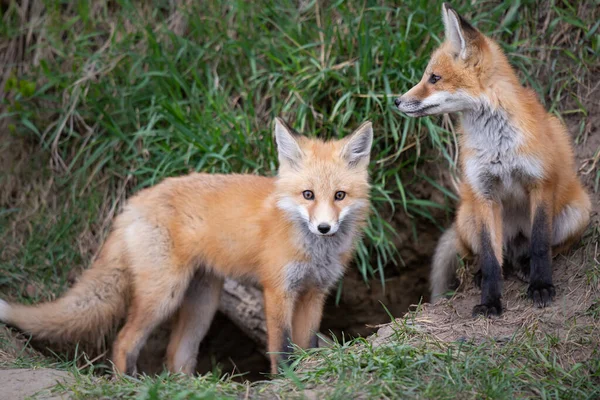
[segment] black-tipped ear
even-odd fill
[[[301,162],[303,157],[303,153],[297,140],[298,134],[292,129],[280,118],[275,118],[275,126],[274,130],[280,165],[287,165],[296,168]]]
[[[347,162],[350,167],[362,166],[367,167],[369,162],[371,148],[373,140],[373,131],[371,122],[367,121],[360,125],[346,140],[346,142],[342,149],[341,154],[342,158]]]
[[[447,3],[443,3],[442,10],[442,14],[445,30],[445,37],[452,45],[457,55],[466,60],[470,55],[470,49],[471,43],[478,32],[471,24],[462,17]]]

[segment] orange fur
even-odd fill
[[[365,221],[368,210],[369,185],[367,167],[372,135],[371,124],[364,124],[349,138],[328,142],[296,136],[280,120],[276,124],[288,146],[297,144],[298,158],[295,165],[280,154],[281,165],[277,179],[248,175],[212,175],[196,173],[182,177],[165,179],[162,183],[141,191],[130,199],[123,211],[114,221],[113,229],[97,260],[76,285],[57,301],[36,306],[0,305],[0,319],[36,336],[55,341],[74,341],[91,338],[97,340],[127,312],[126,323],[114,343],[112,360],[118,372],[134,373],[138,353],[151,331],[171,314],[178,312],[167,354],[167,366],[172,371],[194,372],[196,352],[218,306],[223,278],[249,278],[259,282],[264,289],[268,338],[273,372],[277,372],[277,362],[284,333],[305,348],[319,326],[323,303],[332,282],[313,282],[311,274],[298,278],[295,274],[296,263],[312,262],[313,250],[302,241],[309,234],[315,245],[323,246],[337,236],[319,236],[307,231],[307,225],[320,218],[342,224],[340,213],[352,214],[344,226],[349,236],[348,247],[326,255],[337,262],[342,270],[351,258],[354,243]],[[301,222],[278,204],[284,198],[288,207],[306,208],[309,220]],[[348,152],[348,147],[366,151],[358,160]],[[305,200],[302,192],[309,189],[315,193],[314,201]],[[334,200],[335,193],[341,190],[347,193],[343,200]],[[290,283],[291,276],[300,282]],[[330,268],[327,263],[317,268]],[[359,163],[349,165],[350,159]]]

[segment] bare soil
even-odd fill
[[[70,398],[65,393],[64,397],[59,393],[53,393],[52,389],[59,383],[66,383],[74,379],[68,372],[51,369],[43,368],[41,369],[16,369],[0,370],[0,400],[17,400],[33,398],[37,399],[54,400]]]

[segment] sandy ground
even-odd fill
[[[69,398],[65,395],[63,398],[60,393],[52,393],[51,389],[55,387],[58,383],[66,383],[74,378],[67,372],[44,368],[42,369],[12,369],[0,370],[0,400],[19,400],[28,398],[41,399],[58,399]]]

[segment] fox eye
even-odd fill
[[[309,200],[314,200],[314,194],[313,192],[309,190],[306,190],[302,192],[304,199]]]
[[[433,74],[432,73],[428,81],[429,83],[434,84],[438,82],[441,78],[440,76]]]
[[[343,200],[346,196],[346,192],[342,191],[337,191],[335,194],[335,200],[339,201]]]

